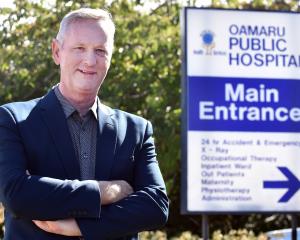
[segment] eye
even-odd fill
[[[73,48],[77,51],[83,51],[85,49],[81,46],[80,46]]]
[[[96,54],[102,56],[106,55],[107,51],[106,53],[106,50],[102,49],[98,48],[100,49],[96,49]]]

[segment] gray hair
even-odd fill
[[[84,8],[80,8],[80,9],[73,11],[72,11],[66,15],[65,15],[60,24],[60,27],[57,35],[56,38],[59,42],[63,43],[64,35],[69,26],[75,21],[78,20],[91,20],[89,19],[100,21],[100,20],[107,21],[111,24],[111,31],[112,37],[114,37],[115,29],[115,25],[112,19],[111,15],[108,11],[101,9]]]

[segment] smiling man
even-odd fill
[[[110,65],[113,48],[115,27],[109,13],[103,10],[83,8],[67,14],[62,21],[56,38],[52,43],[52,53],[54,61],[60,68],[60,82],[43,97],[25,102],[9,103],[0,107],[0,199],[5,207],[5,240],[25,240],[83,239],[87,240],[116,239],[137,239],[137,232],[164,226],[168,215],[168,201],[164,182],[159,169],[153,140],[151,123],[140,117],[118,110],[112,109],[102,104],[97,96],[99,89],[105,78]]]

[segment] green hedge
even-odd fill
[[[264,234],[255,235],[253,231],[249,231],[245,229],[240,229],[238,230],[234,230],[228,231],[230,232],[226,234],[222,234],[220,230],[213,232],[211,240],[266,240],[269,238]],[[182,233],[177,236],[172,237],[168,237],[166,233],[162,231],[151,231],[147,232],[142,232],[140,235],[140,239],[143,240],[168,240],[166,239],[175,240],[197,240],[202,239],[200,236],[193,234],[189,231],[182,232]]]
[[[0,231],[1,229],[0,234],[0,239],[4,238],[3,237],[4,220],[4,207],[3,209],[1,202],[0,205]]]

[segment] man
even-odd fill
[[[103,10],[89,9],[80,9],[67,14],[62,21],[57,37],[52,43],[52,53],[55,63],[60,66],[60,83],[51,90],[44,97],[26,102],[19,102],[7,104],[0,107],[0,199],[5,207],[5,240],[29,240],[80,239],[90,240],[113,239],[137,239],[137,232],[160,227],[166,222],[168,214],[168,202],[164,183],[157,163],[151,124],[143,118],[118,110],[114,110],[100,103],[97,94],[110,66],[115,28],[109,13]]]

